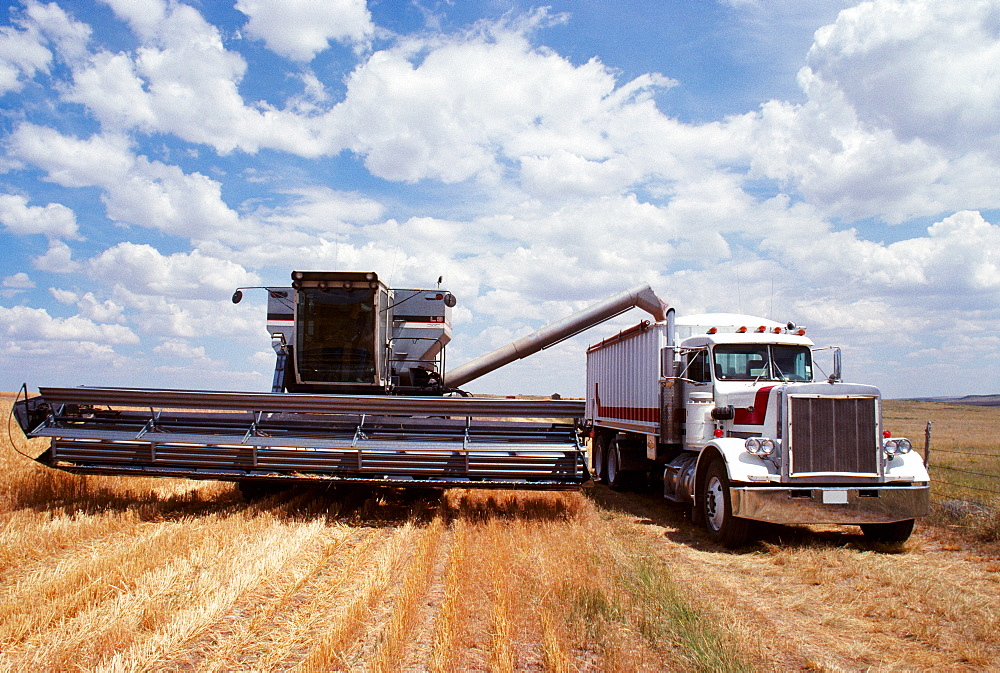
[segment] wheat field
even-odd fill
[[[39,454],[45,443],[27,442],[14,425],[0,457],[4,479],[0,491],[0,670],[381,670],[739,670],[747,667],[739,653],[712,625],[712,620],[687,604],[673,584],[670,573],[624,515],[605,510],[581,493],[529,493],[457,490],[423,493],[299,487],[247,504],[232,483],[71,475],[45,468],[13,451]]]
[[[231,483],[157,479],[76,476],[44,468],[14,450],[37,456],[45,441],[28,442],[12,424],[0,450],[0,671],[244,671],[488,671],[967,670],[1000,668],[1000,550],[946,523],[922,522],[904,548],[873,549],[854,526],[772,526],[761,529],[759,542],[737,553],[722,549],[655,492],[619,494],[602,487],[565,493],[454,490],[418,492],[297,487],[248,504]],[[956,419],[954,445],[997,446]],[[894,425],[920,427],[926,408],[890,408]],[[938,442],[950,433],[942,419]]]

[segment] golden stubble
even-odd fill
[[[545,670],[656,670],[992,668],[999,665],[1000,560],[987,549],[953,544],[942,529],[922,526],[902,551],[867,548],[855,530],[794,527],[766,535],[763,542],[738,554],[719,549],[654,494],[618,495],[601,488],[587,493],[450,490],[441,494],[382,491],[335,493],[301,487],[247,504],[230,483],[75,476],[48,469],[18,455],[5,440],[0,451],[0,586],[0,670]]]

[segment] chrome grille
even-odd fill
[[[813,473],[829,473],[878,475],[878,444],[876,420],[876,398],[868,396],[850,397],[805,397],[789,396],[790,472],[792,476]]]

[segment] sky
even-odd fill
[[[229,300],[236,286],[286,286],[297,269],[375,271],[393,287],[445,287],[457,297],[448,369],[622,290],[646,282],[681,315],[708,312],[746,313],[805,325],[816,344],[842,346],[846,380],[875,384],[892,398],[1000,393],[1000,3],[995,0],[812,0],[567,0],[535,4],[520,0],[187,0],[9,1],[0,12],[0,388],[91,385],[269,391],[275,361],[265,323],[266,293],[251,289],[237,306]],[[636,310],[465,386],[472,393],[583,395],[586,346],[648,317]]]

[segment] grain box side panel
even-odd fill
[[[617,429],[648,434],[658,434],[660,410],[659,367],[659,352],[666,344],[666,325],[650,325],[646,330],[637,330],[620,339],[608,341],[589,349],[587,360],[587,417],[596,424]]]

